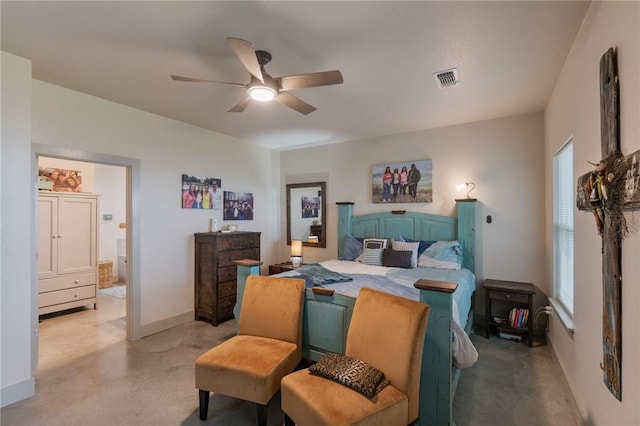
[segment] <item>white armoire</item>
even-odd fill
[[[84,194],[45,192],[40,192],[38,199],[38,241],[39,315],[87,305],[97,306],[97,261],[98,239],[97,224],[98,196],[93,194]]]

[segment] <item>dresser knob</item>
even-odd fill
[[[77,284],[79,283],[79,280],[75,280],[74,283]]]
[[[508,299],[512,297],[511,296],[510,294],[506,294],[506,298]]]
[[[76,292],[74,296],[75,298],[79,297],[79,294],[77,293]]]

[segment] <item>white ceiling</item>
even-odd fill
[[[444,126],[543,110],[589,5],[586,1],[469,1],[465,2],[385,1],[322,2],[298,1],[231,1],[49,2],[1,1],[1,49],[32,60],[34,78],[276,149],[290,149],[298,146],[331,143]],[[246,96],[243,88],[218,84],[174,82],[169,74],[242,83],[250,81],[247,73],[225,40],[229,36],[250,40],[256,49],[269,51],[274,58],[265,68],[273,77],[337,69],[343,73],[344,84],[296,90],[291,92],[318,109],[306,116],[277,103],[253,103],[241,114],[226,111]],[[461,85],[439,90],[431,73],[457,67]]]

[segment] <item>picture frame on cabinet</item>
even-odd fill
[[[39,170],[39,188],[47,189],[56,192],[82,192],[82,180],[81,171],[75,170],[55,168],[53,167],[41,167]]]

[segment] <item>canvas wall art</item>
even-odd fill
[[[182,177],[182,195],[181,200],[182,204],[182,208],[193,209],[209,209],[220,210],[222,206],[222,188],[221,179],[217,178],[200,178],[183,174]]]
[[[224,191],[224,205],[223,220],[253,220],[253,213],[254,209],[253,194],[251,193],[238,192]]]
[[[432,160],[414,160],[416,161],[392,162],[374,165],[372,167],[372,203],[431,203],[433,198],[432,177]]]
[[[47,168],[39,168],[39,188],[64,192],[82,192],[82,180],[81,171],[73,170],[45,167]]]

